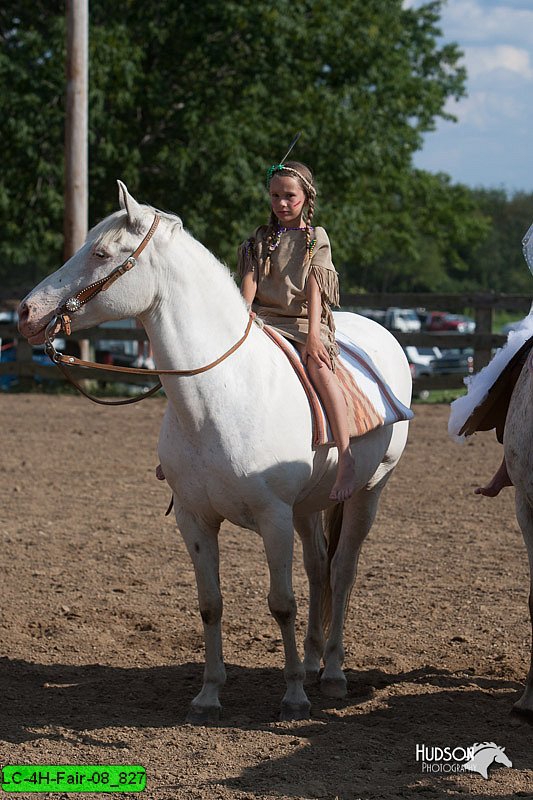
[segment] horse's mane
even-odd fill
[[[228,266],[221,261],[189,232],[183,226],[182,220],[175,214],[162,211],[146,204],[141,205],[145,217],[152,217],[156,212],[170,228],[171,239],[180,234],[184,236],[183,244],[184,248],[190,251],[195,249],[200,252],[202,256],[208,264],[218,268],[226,276],[234,288],[238,291],[234,278]],[[100,245],[104,246],[120,240],[125,224],[127,213],[124,208],[109,215],[94,226],[89,232],[86,241],[92,245]],[[140,229],[139,235],[143,234]]]
[[[127,214],[126,209],[124,209],[114,212],[95,225],[89,232],[87,238],[87,242],[94,244],[99,244],[103,245],[114,242],[120,239],[124,226]],[[168,222],[177,229],[183,229],[182,222],[178,216],[172,213],[164,212],[144,204],[141,207],[145,213],[145,216],[152,216],[156,213],[164,220]]]

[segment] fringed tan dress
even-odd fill
[[[314,275],[321,292],[321,313],[320,336],[330,356],[334,370],[339,350],[335,340],[335,328],[331,306],[339,306],[339,286],[338,275],[332,262],[329,239],[325,230],[320,227],[315,228],[309,256],[307,255],[305,230],[283,230],[278,245],[271,251],[266,239],[267,227],[262,226],[238,248],[238,269],[241,280],[247,272],[254,271],[257,281],[257,290],[252,308],[262,320],[286,338],[302,344],[306,343],[309,329],[308,316],[307,283],[309,275]]]

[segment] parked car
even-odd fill
[[[475,321],[467,316],[453,314],[446,312],[431,312],[426,319],[426,330],[433,332],[445,332],[470,333],[475,331]]]
[[[411,372],[413,379],[424,376],[428,376],[433,374],[434,362],[442,357],[441,350],[437,347],[419,347],[407,345],[404,350],[411,368]]]
[[[419,347],[408,345],[403,348],[409,363],[413,382],[420,378],[429,376],[433,374],[434,366],[435,362],[441,358],[441,350],[437,347]],[[423,400],[429,397],[429,389],[415,389],[414,395]]]
[[[0,363],[12,363],[16,361],[17,355],[17,338],[9,337],[0,338]],[[36,363],[47,366],[51,366],[52,362],[44,350],[43,346],[36,346],[32,348],[32,360]],[[8,391],[19,383],[16,375],[1,374],[0,377],[0,391]],[[0,311],[0,325],[17,325],[18,317],[16,310],[8,310],[6,311]],[[35,376],[35,383],[41,383],[52,380],[52,379]],[[64,340],[56,340],[56,344],[59,350],[64,346]]]
[[[114,339],[111,338],[107,339],[102,339],[95,342],[95,358],[97,362],[102,363],[120,366],[136,366],[139,355],[139,342],[136,340]],[[130,318],[119,320],[110,320],[105,322],[100,325],[101,329],[106,328],[110,329],[115,328],[127,328],[138,329],[136,321]],[[110,330],[109,336],[113,336]],[[139,334],[142,335],[142,329]]]
[[[16,324],[18,320],[17,312],[14,310],[2,310],[0,313],[0,324],[7,325]]]
[[[421,328],[424,329],[426,328],[427,322],[431,312],[428,311],[424,308],[415,308],[415,312],[421,324]]]
[[[11,341],[11,343],[5,343],[0,346],[0,362],[5,363],[16,362],[16,341]],[[33,347],[32,359],[35,363],[47,366],[51,366],[52,362],[42,347]],[[8,391],[19,383],[17,375],[0,375],[0,391]],[[53,378],[43,378],[36,375],[34,379],[36,383],[41,383],[53,380]]]
[[[392,331],[409,332],[417,332],[421,330],[421,323],[419,318],[414,309],[407,309],[394,307],[390,307],[385,310],[380,309],[360,308],[356,308],[356,313],[374,320],[388,329]]]
[[[433,363],[433,375],[445,375],[454,374],[467,375],[473,373],[473,358],[474,352],[472,348],[454,348],[443,350],[441,358],[437,360]]]
[[[390,307],[386,310],[383,324],[388,329],[392,331],[405,332],[419,332],[421,329],[421,323],[417,314],[414,309]]]

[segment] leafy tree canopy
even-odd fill
[[[490,228],[488,236],[482,238],[466,251],[465,256],[470,266],[469,274],[463,280],[464,287],[468,289],[478,286],[486,286],[499,292],[531,293],[531,276],[524,259],[521,247],[521,241],[533,221],[533,195],[520,192],[509,198],[504,191],[479,189],[474,192],[475,200],[482,213],[490,220]]]
[[[477,195],[449,180],[413,169],[412,157],[439,117],[446,117],[446,100],[463,96],[466,77],[456,45],[439,43],[441,0],[413,9],[403,8],[401,0],[227,0],[161,0],[157,2],[90,0],[89,199],[91,225],[117,207],[115,178],[122,178],[138,199],[178,213],[195,236],[232,267],[238,243],[269,215],[264,179],[266,168],[280,158],[296,131],[304,131],[293,156],[311,165],[320,188],[317,221],[328,229],[344,289],[446,289],[467,274],[466,258],[487,234],[489,211]],[[65,7],[55,0],[5,0],[0,11],[0,137],[4,148],[0,187],[0,277],[4,283],[33,282],[62,262],[63,163],[65,100]]]

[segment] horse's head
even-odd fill
[[[85,244],[57,271],[43,280],[21,303],[19,309],[19,330],[33,345],[44,342],[46,329],[50,322],[55,332],[59,329],[61,316],[67,318],[73,329],[84,329],[108,320],[139,316],[154,300],[157,282],[154,264],[155,247],[144,241],[156,217],[155,209],[138,203],[129,193],[125,185],[118,180],[120,210],[112,214],[89,231]],[[158,240],[168,238],[168,219],[172,220],[172,229],[182,225],[178,218],[164,215],[165,221],[153,234]],[[140,263],[136,266],[129,257],[137,253]],[[58,314],[59,318],[56,326],[51,322]],[[143,241],[145,245],[141,254],[138,250]],[[106,280],[112,274],[113,280]],[[95,294],[93,286],[99,290]]]

